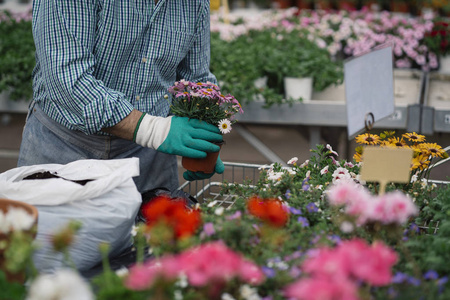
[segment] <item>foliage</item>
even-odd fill
[[[450,26],[448,22],[442,18],[437,18],[439,19],[434,20],[433,27],[431,31],[425,37],[424,41],[431,51],[442,56],[450,54]]]
[[[35,64],[35,60],[34,56],[35,50],[31,27],[31,20],[27,19],[20,19],[8,12],[0,12],[0,92],[7,92],[11,100],[26,99],[31,99],[32,93],[31,75]]]
[[[306,38],[304,32],[298,30],[288,31],[281,29],[255,30],[251,31],[246,35],[242,35],[230,41],[223,41],[218,34],[212,33],[211,50],[212,54],[211,69],[216,76],[222,89],[230,92],[245,103],[253,101],[261,95],[265,100],[266,108],[274,104],[291,103],[300,99],[284,99],[284,87],[283,78],[288,77],[312,77],[315,90],[320,91],[333,84],[342,83],[343,77],[342,62],[333,62],[328,52]],[[255,86],[255,81],[260,78],[267,78],[267,86],[263,87]]]

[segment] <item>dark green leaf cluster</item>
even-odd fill
[[[35,62],[35,56],[34,58],[35,48],[32,33],[32,28],[31,21],[25,20],[21,20],[17,21],[9,12],[0,12],[0,76],[0,92],[7,92],[11,100],[26,99],[32,98],[32,86],[31,77]]]

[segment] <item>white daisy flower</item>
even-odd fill
[[[218,127],[220,130],[222,134],[226,134],[230,132],[232,128],[231,127],[231,123],[228,119],[224,119],[219,122]]]
[[[294,157],[290,159],[287,163],[288,165],[292,165],[296,163],[298,161],[298,157]]]

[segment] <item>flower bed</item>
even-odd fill
[[[135,229],[135,244],[137,248],[137,264],[128,269],[110,270],[107,258],[108,246],[102,245],[101,250],[105,257],[104,272],[94,279],[91,287],[76,279],[78,275],[72,271],[63,270],[54,275],[42,275],[32,280],[29,291],[29,299],[39,299],[43,294],[63,300],[60,287],[66,286],[68,280],[77,280],[79,289],[72,288],[63,292],[84,299],[346,299],[447,299],[450,295],[448,276],[450,268],[446,263],[450,258],[448,248],[450,222],[446,219],[450,209],[450,185],[435,186],[426,179],[431,166],[438,160],[446,159],[449,155],[436,144],[425,142],[423,136],[413,133],[397,137],[391,131],[378,135],[361,135],[356,140],[362,144],[382,144],[386,147],[413,147],[416,153],[411,166],[413,172],[409,184],[389,184],[385,195],[377,195],[377,184],[365,183],[359,175],[360,163],[339,160],[339,155],[328,145],[319,145],[309,160],[299,163],[295,157],[288,162],[288,169],[275,164],[261,168],[257,180],[245,180],[239,184],[223,181],[219,194],[233,195],[233,202],[219,206],[219,201],[206,199],[195,207],[187,207],[181,198],[176,201],[165,195],[157,197],[143,208],[143,215],[149,222],[139,224]],[[76,227],[69,225],[53,237],[55,248],[64,252]],[[153,258],[144,262],[144,249],[150,249]],[[422,225],[439,223],[439,229]],[[428,163],[423,160],[426,155]]]

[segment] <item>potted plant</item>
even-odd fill
[[[427,45],[430,51],[437,54],[439,58],[439,71],[443,73],[450,73],[450,26],[449,22],[441,18],[436,18],[434,22],[433,28],[424,38],[425,45]]]
[[[210,82],[203,83],[201,82],[196,83],[183,80],[175,82],[173,86],[168,89],[172,97],[172,102],[170,108],[173,115],[181,117],[186,117],[200,120],[211,124],[217,126],[222,134],[228,134],[232,129],[231,125],[235,122],[234,115],[237,113],[243,113],[241,106],[234,96],[230,95],[223,95],[217,85]],[[207,154],[206,158],[198,159],[183,157],[182,164],[185,169],[195,172],[213,173],[215,165],[219,152],[216,152]]]
[[[298,100],[301,98],[305,100],[311,99],[312,90],[317,91],[321,91],[333,84],[341,83],[343,79],[342,63],[338,61],[332,61],[329,52],[325,49],[320,47],[314,42],[309,40],[301,30],[294,30],[290,32],[279,33],[275,38],[279,41],[274,46],[271,52],[264,55],[264,70],[272,80],[272,83],[279,92],[285,94],[286,98]],[[289,84],[294,82],[294,88],[301,86],[300,79],[310,83],[306,91],[297,91],[293,92]]]

